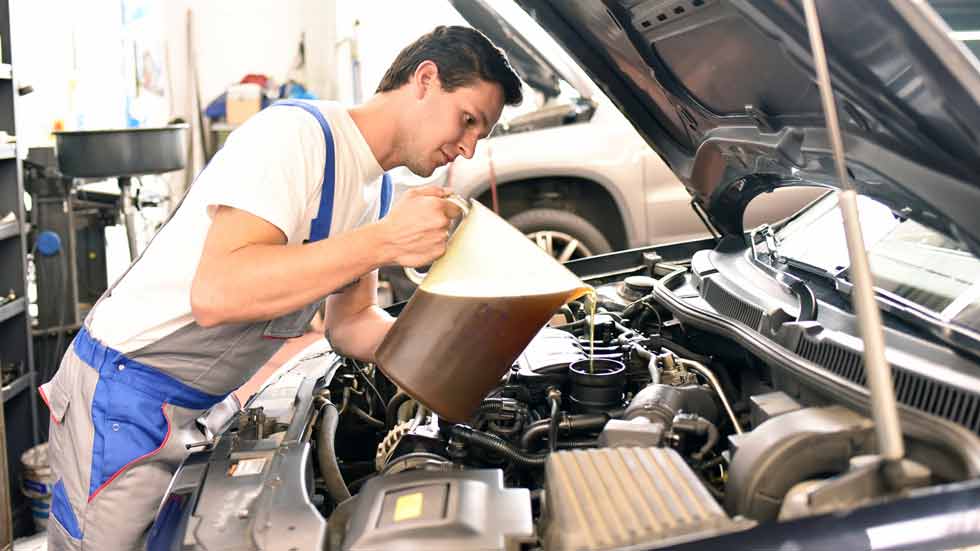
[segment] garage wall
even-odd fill
[[[334,0],[286,0],[276,3],[253,0],[135,0],[14,0],[12,5],[14,22],[13,45],[18,81],[32,84],[36,92],[23,98],[19,106],[19,139],[29,146],[47,144],[54,121],[62,120],[66,129],[122,127],[127,124],[127,93],[131,93],[133,71],[124,54],[127,29],[123,22],[123,7],[152,10],[151,21],[139,29],[139,41],[160,41],[165,73],[169,74],[167,97],[158,105],[148,105],[147,124],[162,124],[180,115],[194,125],[195,157],[191,172],[168,176],[172,189],[180,190],[203,165],[187,51],[188,12],[192,13],[201,101],[205,104],[247,73],[263,73],[284,81],[295,58],[301,35],[305,34],[307,67],[299,76],[320,97],[336,97],[335,67],[336,33]]]
[[[170,78],[164,112],[150,120],[159,125],[178,115],[192,124],[195,156],[192,171],[167,177],[173,190],[181,190],[203,166],[187,47],[188,12],[191,13],[201,101],[205,104],[247,73],[264,73],[283,81],[294,61],[300,36],[305,33],[307,62],[304,81],[321,97],[354,103],[351,45],[355,20],[360,23],[357,29],[362,99],[369,98],[387,67],[403,47],[438,24],[467,24],[445,0],[422,0],[400,3],[383,0],[285,0],[276,4],[252,0],[112,0],[13,0],[15,26],[14,41],[18,79],[32,84],[36,91],[20,103],[20,139],[29,146],[48,143],[53,122],[62,119],[67,129],[121,127],[126,125],[126,96],[132,86],[122,53],[126,36],[123,21],[123,5],[152,8],[155,20],[141,34],[157,34],[163,45],[165,69]],[[140,36],[140,40],[154,40],[153,36]]]
[[[66,128],[118,127],[124,124],[125,89],[119,53],[122,40],[122,3],[118,0],[88,0],[81,2],[66,0],[14,0],[11,5],[13,26],[12,41],[16,77],[19,85],[30,84],[35,92],[21,98],[18,104],[18,138],[27,145],[42,145],[48,143],[51,129],[56,120],[63,120]]]
[[[361,72],[362,100],[370,97],[388,67],[400,50],[423,34],[430,31],[437,25],[466,25],[465,20],[452,8],[447,0],[418,0],[411,2],[392,2],[384,0],[360,0],[355,2],[342,0],[336,4],[337,34],[341,43],[337,50],[337,98],[348,103],[353,103],[353,90],[350,42],[345,40],[353,35],[355,20],[360,23],[357,28]]]
[[[192,125],[195,145],[195,175],[203,166],[203,157],[198,134],[194,92],[187,52],[188,12],[192,21],[192,39],[197,61],[197,71],[202,108],[229,85],[237,82],[248,73],[264,73],[281,82],[285,80],[294,61],[301,36],[305,35],[306,69],[299,75],[313,92],[322,97],[333,97],[336,93],[331,76],[335,70],[334,51],[335,35],[334,16],[335,2],[331,0],[288,0],[272,3],[255,0],[171,0],[166,3],[166,33],[171,62],[175,112],[187,118]],[[183,182],[189,183],[189,176]]]

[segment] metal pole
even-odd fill
[[[124,225],[126,230],[129,253],[131,262],[136,260],[138,256],[137,231],[137,216],[134,198],[132,194],[132,178],[128,176],[118,177],[118,183],[120,190],[120,202]]]
[[[7,458],[6,441],[6,430],[4,416],[5,403],[0,398],[0,551],[5,551],[12,548],[13,536],[12,516],[11,509],[12,497],[10,493],[11,483]]]
[[[839,204],[842,214],[850,262],[850,272],[853,284],[852,298],[865,348],[864,361],[871,396],[872,416],[875,423],[880,455],[885,459],[898,460],[904,458],[904,445],[900,428],[897,405],[892,384],[890,365],[886,362],[884,340],[880,314],[874,295],[872,278],[858,213],[857,196],[846,170],[843,142],[837,114],[815,0],[804,0],[803,4],[823,108],[836,166],[838,179],[844,189],[838,195]]]

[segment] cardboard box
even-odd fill
[[[256,84],[249,83],[247,84],[239,84],[229,87],[226,96],[226,122],[230,125],[239,125],[251,116],[259,111],[261,107],[261,88]]]

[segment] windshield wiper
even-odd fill
[[[798,298],[800,310],[795,321],[816,321],[818,310],[817,301],[813,290],[801,279],[789,273],[784,269],[780,269],[778,265],[786,265],[787,259],[779,253],[779,239],[770,225],[765,224],[750,232],[750,247],[753,258],[757,264],[764,267],[777,282]],[[760,260],[757,250],[756,236],[761,234],[768,251],[769,264],[767,265]]]

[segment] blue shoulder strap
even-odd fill
[[[301,108],[314,116],[323,130],[326,148],[326,155],[320,202],[317,214],[311,223],[309,241],[311,242],[320,240],[329,236],[333,210],[335,183],[335,147],[330,126],[321,112],[309,102],[291,99],[277,101],[273,106],[292,106]],[[386,172],[383,176],[381,194],[381,218],[387,213],[391,199],[391,182],[390,177]]]
[[[380,197],[380,203],[381,201],[379,219],[383,217],[388,213],[392,199],[392,183],[390,175],[388,173],[384,173],[382,180],[382,185]]]

